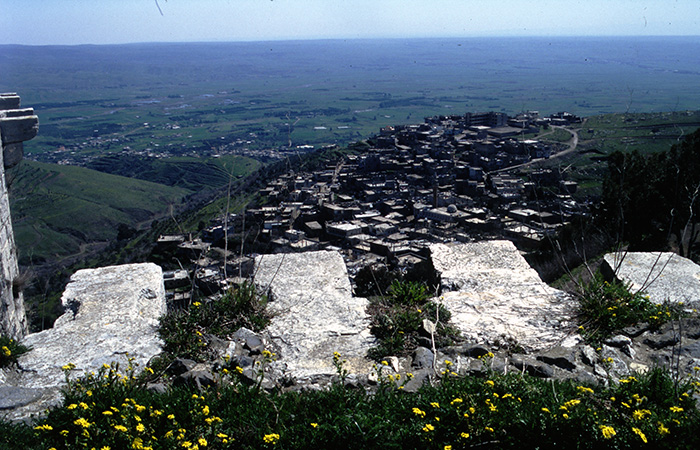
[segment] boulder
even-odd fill
[[[659,304],[667,300],[672,303],[684,303],[690,308],[697,308],[700,303],[700,267],[688,259],[671,252],[623,252],[605,254],[601,270],[604,274],[631,285],[631,290],[645,292],[652,302]]]
[[[486,241],[464,244],[435,244],[430,247],[434,268],[440,272],[443,294],[439,299],[452,314],[452,322],[466,338],[474,342],[493,344],[500,342],[507,342],[526,351],[533,351],[553,347],[562,342],[571,331],[571,319],[574,309],[573,299],[565,293],[552,288],[543,282],[510,241]]]
[[[333,362],[333,352],[339,352],[345,362],[345,368],[352,373],[368,373],[373,365],[365,357],[374,340],[369,330],[369,318],[365,311],[368,304],[367,298],[352,297],[352,291],[345,264],[339,252],[318,251],[294,254],[260,255],[255,260],[255,283],[258,288],[269,295],[268,310],[273,317],[265,332],[275,348],[277,369],[293,377],[307,377],[318,374],[332,374],[336,372]]]

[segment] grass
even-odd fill
[[[271,319],[265,312],[266,298],[257,293],[255,286],[249,283],[245,283],[240,286],[227,291],[219,298],[202,302],[196,301],[182,310],[169,311],[160,321],[159,332],[164,344],[163,348],[166,360],[170,360],[176,357],[181,357],[203,361],[211,359],[210,336],[227,339],[237,330],[242,327],[258,331],[262,330]]]
[[[700,385],[697,375],[677,383],[662,369],[654,369],[646,374],[629,376],[607,387],[588,386],[571,381],[549,381],[515,373],[506,375],[489,372],[483,377],[446,377],[436,386],[425,386],[413,394],[406,393],[393,377],[381,376],[379,386],[372,392],[348,388],[337,382],[327,389],[285,393],[260,391],[259,386],[242,383],[237,371],[221,370],[216,385],[202,391],[186,386],[171,388],[161,395],[145,388],[147,376],[135,376],[135,368],[130,363],[125,369],[116,364],[103,366],[98,372],[79,379],[71,379],[71,365],[64,367],[69,382],[63,403],[49,411],[45,417],[31,423],[0,426],[0,448],[55,449],[97,448],[102,449],[297,449],[320,448],[355,449],[459,449],[483,446],[490,448],[642,448],[692,449],[700,443],[700,417],[693,397]]]
[[[656,328],[669,321],[683,317],[682,304],[671,304],[667,302],[660,304],[653,303],[648,296],[641,292],[631,292],[628,284],[618,282],[608,283],[599,275],[586,284],[582,292],[578,292],[578,310],[579,332],[590,345],[597,348],[607,339],[624,328],[643,322],[649,324],[652,328]]]
[[[451,315],[445,307],[430,300],[431,294],[423,283],[394,280],[389,288],[386,296],[379,296],[371,298],[368,312],[371,317],[370,329],[372,333],[378,340],[378,344],[369,351],[368,356],[378,361],[387,356],[406,356],[411,354],[419,344],[419,340],[421,336],[426,339],[432,339],[437,347],[448,345],[459,335],[458,331],[449,324]],[[424,326],[425,321],[430,321],[434,329],[432,335]]]
[[[82,244],[89,242],[114,240],[116,236],[118,224],[123,223],[133,227],[140,227],[143,223],[167,214],[169,207],[179,204],[187,193],[184,189],[165,186],[149,182],[111,175],[79,167],[53,165],[24,160],[19,166],[10,172],[11,184],[11,209],[21,263],[27,265],[32,261],[50,260],[76,253]]]

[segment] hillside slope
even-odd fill
[[[8,173],[10,185],[11,210],[14,224],[16,244],[19,250],[21,265],[29,265],[80,253],[86,244],[116,239],[120,223],[136,229],[155,219],[168,214],[170,208],[179,203],[190,191],[177,187],[171,187],[146,181],[107,174],[81,167],[47,164],[24,160],[19,166]]]

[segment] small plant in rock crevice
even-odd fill
[[[652,302],[647,295],[641,292],[631,292],[628,284],[616,282],[610,283],[604,280],[602,276],[598,275],[578,294],[578,310],[579,330],[581,334],[588,343],[596,347],[608,338],[626,327],[646,322],[652,328],[658,327],[671,320],[678,319],[683,316],[682,304],[673,304],[666,302],[659,304]]]
[[[176,311],[171,311],[160,319],[159,333],[164,343],[164,353],[177,357],[183,357],[203,361],[214,355],[211,350],[212,336],[219,338],[226,338],[243,326],[256,331],[261,331],[271,319],[265,310],[267,298],[258,293],[253,283],[245,283],[240,286],[229,290],[220,298],[203,302],[193,302],[187,309]]]
[[[404,281],[394,281],[389,288],[387,296],[371,298],[368,312],[371,317],[370,330],[378,340],[378,345],[368,352],[369,357],[378,361],[388,355],[405,356],[411,353],[418,345],[421,337],[428,340],[433,339],[437,347],[448,345],[458,336],[458,331],[449,325],[451,314],[444,306],[430,300],[430,294],[425,285],[416,282]],[[424,330],[423,323],[424,319],[429,320],[435,324],[435,333],[431,336]]]
[[[26,353],[32,349],[20,344],[16,341],[5,336],[0,336],[0,368],[8,366],[12,364],[16,364],[18,357],[22,354]]]

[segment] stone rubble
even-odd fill
[[[374,341],[368,330],[367,299],[353,297],[343,259],[338,252],[316,252],[257,256],[254,282],[269,295],[268,308],[275,314],[270,326],[259,334],[242,327],[226,341],[209,335],[203,336],[216,350],[208,362],[200,363],[179,358],[166,371],[174,385],[188,384],[202,389],[221,382],[221,367],[240,368],[242,381],[268,391],[317,390],[341,380],[332,364],[334,351],[340,352],[350,373],[344,381],[347,386],[371,391],[381,382],[395,383],[408,392],[417,392],[423,385],[436,383],[448,375],[487,377],[490,372],[507,373],[516,372],[544,378],[567,379],[586,384],[603,384],[659,366],[677,369],[681,376],[692,374],[700,362],[700,318],[688,318],[666,324],[656,331],[645,324],[628,327],[596,349],[580,341],[567,320],[552,320],[547,315],[561,314],[568,318],[571,313],[571,298],[543,285],[509,242],[498,242],[432,247],[434,267],[441,270],[445,304],[453,311],[453,324],[462,327],[463,339],[449,347],[434,349],[419,346],[410,357],[387,356],[385,364],[375,364],[364,357]],[[108,316],[92,315],[77,293],[81,289],[101,292],[94,278],[75,276],[77,283],[64,296],[64,303],[70,306],[72,298],[81,301],[74,318],[70,308],[57,324],[66,348],[86,331],[69,327],[74,324],[98,334],[83,343],[99,343],[89,354],[76,348],[59,360],[50,354],[61,350],[40,349],[62,339],[26,338],[40,351],[32,351],[20,360],[21,374],[0,371],[0,408],[11,420],[25,419],[59,400],[54,389],[46,389],[47,383],[57,383],[61,364],[72,361],[85,370],[96,370],[96,366],[128,350],[141,364],[158,351],[157,339],[148,344],[142,341],[144,331],[134,334],[132,324],[140,317],[151,334],[157,317],[165,306],[151,296],[150,289],[160,298],[161,293],[132,281],[141,279],[130,272],[132,306],[106,305],[115,300],[116,294],[102,295],[97,308]],[[129,330],[119,348],[100,345],[116,336],[115,327]],[[503,321],[487,325],[488,314],[503,314]],[[160,393],[168,388],[163,381],[148,387]],[[529,305],[522,291],[538,297]],[[492,326],[492,330],[470,328],[465,325]],[[387,382],[388,375],[401,375]],[[128,338],[139,335],[138,343]],[[271,361],[268,351],[277,354]],[[508,304],[517,312],[508,311]]]

